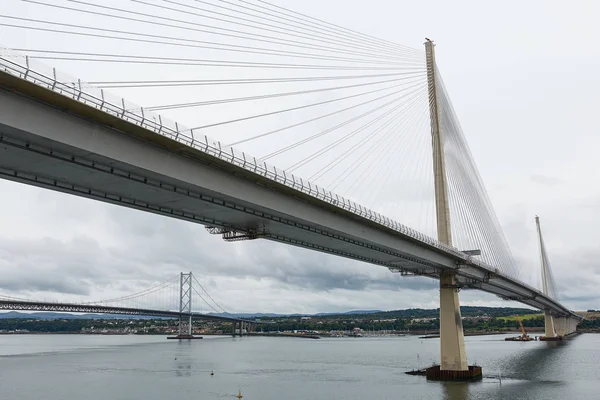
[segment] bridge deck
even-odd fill
[[[557,316],[578,316],[559,303],[516,279],[503,275],[468,256],[363,208],[350,209],[342,198],[338,204],[331,196],[327,198],[319,192],[313,195],[284,183],[278,177],[251,171],[206,151],[202,151],[160,134],[138,122],[122,118],[107,111],[0,70],[0,174],[2,178],[202,224],[235,230],[246,234],[380,265],[402,273],[437,277],[443,268],[457,271],[461,287],[479,289],[541,309],[551,310]]]
[[[188,318],[190,315],[195,319],[211,321],[232,322],[241,322],[256,323],[256,321],[245,319],[206,314],[198,313],[182,313],[174,311],[133,308],[106,306],[91,304],[61,303],[42,302],[11,300],[0,300],[0,310],[11,310],[34,311],[84,313],[104,314],[125,315],[127,316],[132,315],[164,317],[170,317],[175,318],[184,317]]]

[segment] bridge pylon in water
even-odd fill
[[[428,379],[435,380],[472,380],[481,378],[481,367],[468,366],[465,347],[456,275],[451,272],[440,272],[440,365],[428,368],[426,374]],[[428,39],[425,43],[429,96],[430,118],[432,137],[433,161],[438,241],[451,246],[452,244],[447,177],[445,167],[444,144],[438,99],[437,74],[435,60],[434,43]]]

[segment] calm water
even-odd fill
[[[42,399],[46,400],[197,399],[234,399],[240,388],[245,400],[346,399],[487,399],[600,399],[600,335],[583,334],[563,344],[538,342],[522,343],[503,341],[504,336],[468,337],[467,342],[469,360],[483,366],[485,375],[502,376],[502,383],[495,377],[489,377],[478,383],[468,384],[427,383],[424,378],[405,375],[406,370],[427,365],[437,359],[439,339],[422,340],[415,337],[326,339],[316,340],[281,338],[208,338],[191,342],[166,341],[162,336],[0,335],[0,400]]]

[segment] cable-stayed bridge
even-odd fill
[[[523,269],[513,257],[484,186],[435,61],[434,44],[427,39],[424,51],[373,37],[261,1],[130,1],[115,7],[96,1],[24,1],[0,16],[0,30],[10,39],[0,58],[0,176],[6,179],[205,225],[210,233],[221,235],[226,241],[266,239],[379,265],[399,274],[440,279],[441,369],[462,377],[468,370],[458,298],[460,289],[478,289],[546,311],[547,320],[565,321],[560,337],[574,332],[579,316],[564,306],[548,288],[553,287],[547,261],[542,270],[543,288],[536,288],[520,279]],[[149,105],[143,107],[106,91],[115,89]],[[86,79],[75,78],[48,64],[56,63]],[[191,128],[166,117],[189,121]],[[548,322],[546,337],[556,337]]]
[[[192,338],[193,320],[206,321],[229,322],[233,324],[233,334],[236,334],[236,325],[240,336],[244,331],[244,326],[250,328],[256,325],[255,321],[241,318],[225,316],[229,313],[217,302],[208,293],[193,274],[193,272],[179,274],[172,278],[139,292],[115,298],[77,303],[71,302],[51,302],[0,295],[0,310],[12,310],[80,313],[109,314],[128,316],[145,316],[179,318],[179,338]]]

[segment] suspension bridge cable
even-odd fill
[[[383,99],[402,92],[402,89],[394,92],[366,101],[329,113],[325,114],[294,124],[286,126],[282,128],[277,129],[235,142],[227,145],[229,146],[234,146],[251,141],[275,134],[293,128],[312,122],[335,115],[339,114],[346,111]]]
[[[315,179],[319,179],[337,166],[351,155],[353,154],[354,150],[363,145],[367,141],[362,141],[357,143],[336,158],[331,161],[326,165],[312,175],[309,180]],[[414,102],[409,99],[404,105],[406,106],[405,113],[409,110]],[[336,183],[335,179],[330,185]],[[351,169],[346,169],[343,173],[348,171]],[[359,155],[358,159],[363,159]],[[369,150],[367,149],[363,154],[364,154]]]
[[[462,239],[480,245],[484,262],[500,270],[509,276],[518,277],[519,271],[486,191],[455,114],[440,75],[439,78],[441,113],[446,131],[445,135],[449,154],[455,153],[453,157],[447,157],[450,161],[448,167],[449,175],[453,176],[454,186],[451,190],[458,191],[465,201],[464,205],[468,211],[463,212],[470,217],[461,223],[469,227],[471,238]],[[459,212],[459,218],[463,218]]]
[[[262,16],[245,13],[241,13],[244,15],[251,15],[256,18],[262,19],[262,21],[258,21],[203,8],[186,4],[179,3],[175,1],[164,0],[164,2],[203,12],[201,13],[193,12],[188,10],[184,11],[176,8],[141,1],[131,0],[137,3],[183,14],[187,16],[191,15],[206,19],[210,19],[218,21],[268,32],[326,43],[337,45],[341,45],[347,48],[372,51],[374,50],[381,51],[407,57],[405,54],[389,48],[382,48],[378,46],[366,45],[361,42],[356,40],[348,41],[347,39],[339,40],[335,40],[335,36],[324,36],[307,31],[300,31],[289,28],[295,25],[288,25],[284,27],[277,26],[263,21],[273,21]],[[212,14],[234,19],[234,21],[212,16],[207,14]],[[212,6],[223,8],[227,10],[231,9],[212,4]],[[249,22],[257,25],[250,25],[244,22]]]
[[[370,157],[374,160],[364,169],[360,176],[353,178],[353,182],[346,192],[350,193],[358,184],[363,182],[361,180],[370,169],[373,164],[374,163],[382,160],[382,156],[388,151],[392,150],[393,146],[384,146],[385,141],[383,140],[375,144],[375,146],[367,148],[358,158],[358,162],[353,163],[351,167],[344,171],[339,177],[334,180],[333,186],[331,186],[332,190],[336,189],[349,177],[353,175],[355,171],[359,169]],[[397,129],[402,123],[411,119],[413,111],[423,91],[421,87],[421,90],[415,92],[410,101],[405,106],[405,113],[393,127],[387,131],[385,138]],[[381,148],[379,153],[372,151],[378,149]],[[339,179],[342,175],[344,178]]]
[[[4,295],[0,295],[0,298],[2,298],[15,301],[33,302],[35,302],[35,300],[24,298],[9,296]]]
[[[337,32],[334,29],[312,26],[304,21],[298,22],[290,19],[280,12],[274,14],[233,3],[225,0],[219,0],[220,2],[236,6],[236,7],[259,13],[262,19],[262,15],[269,15],[284,21],[287,21],[286,25],[292,24],[292,26],[298,26],[294,24],[304,25],[304,29],[309,29],[305,27],[309,25],[311,32],[316,28],[326,34],[349,39],[349,40],[360,41],[372,44],[370,46],[379,45],[378,40],[374,40],[371,38],[366,39],[362,37],[344,32]],[[388,48],[394,49],[397,51],[411,52],[416,50],[395,44],[391,46],[387,44]],[[283,25],[284,23],[278,21],[274,21]],[[242,0],[237,1],[249,4]],[[263,7],[262,8],[271,11],[267,8]],[[254,13],[252,16],[257,17]],[[197,2],[201,2],[200,0],[196,0]],[[235,10],[236,12],[240,12],[239,10]]]
[[[313,36],[318,35],[323,41],[323,35],[325,35],[324,39],[332,41],[332,39],[341,40],[347,44],[349,43],[354,45],[361,44],[370,48],[378,47],[383,50],[390,52],[394,51],[399,52],[400,50],[375,44],[366,40],[354,38],[322,30],[316,30],[312,28],[287,22],[266,17],[261,13],[258,15],[249,13],[228,7],[206,2],[206,1],[195,0],[197,3],[206,4],[210,6],[259,19],[263,21],[273,22],[284,26],[278,26],[235,16],[227,15],[228,17],[240,19],[248,22],[260,24],[262,26],[266,25],[272,28],[282,29],[296,33],[308,33]],[[214,11],[188,5],[169,0],[162,0],[165,2],[185,7],[199,10],[205,13],[211,13],[223,15]],[[138,0],[131,0],[137,3],[151,5],[153,4]],[[204,14],[194,14],[206,18],[212,18]],[[303,32],[296,31],[298,28],[303,30]]]
[[[265,161],[278,155],[323,136],[350,123],[358,120],[373,113],[378,111],[391,104],[404,99],[405,95],[403,95],[393,99],[390,101],[383,104],[377,106],[359,115],[352,118],[332,127],[314,134],[309,137],[297,142],[293,143],[282,148],[272,152],[260,158],[259,161]],[[395,92],[394,94],[399,92]]]
[[[347,58],[321,55],[310,53],[295,52],[280,50],[249,46],[228,44],[169,36],[139,33],[117,29],[111,29],[39,20],[35,19],[3,15],[0,15],[1,18],[30,22],[68,28],[85,29],[100,32],[104,32],[136,36],[142,37],[136,38],[106,35],[84,32],[75,32],[55,29],[3,23],[0,26],[73,35],[103,38],[136,42],[158,44],[172,46],[192,48],[199,48],[222,51],[255,54],[311,59],[338,61],[367,64],[398,65],[399,63],[361,59]],[[156,40],[159,39],[175,40],[185,43],[175,43]]]
[[[211,79],[169,80],[107,81],[90,81],[85,83],[104,88],[138,88],[161,87],[192,86],[229,85],[244,84],[258,84],[281,83],[307,82],[347,80],[388,77],[393,76],[423,74],[420,72],[413,72],[409,73],[376,74],[360,75],[317,76],[311,77],[293,77],[271,78],[224,79]]]
[[[334,53],[365,56],[383,59],[394,60],[399,60],[383,53],[365,53],[343,50],[331,47],[321,46],[316,46],[303,42],[292,41],[275,38],[271,36],[261,35],[230,29],[201,24],[193,24],[199,26],[247,35],[257,37],[247,37],[229,33],[215,32],[202,29],[170,24],[162,22],[152,21],[119,15],[108,14],[96,11],[86,10],[80,8],[70,7],[54,4],[50,4],[32,0],[22,0],[30,3],[67,10],[129,21],[138,22],[155,26],[162,26],[196,32],[205,33],[234,38],[247,40],[258,41],[262,43],[270,43],[280,45],[317,50],[327,51]],[[103,9],[144,16],[158,19],[169,20],[168,18],[112,7],[71,0],[73,2],[96,7]],[[180,20],[177,22],[186,22]]]
[[[30,58],[72,61],[108,62],[119,63],[144,64],[167,65],[202,66],[227,67],[259,68],[263,69],[268,68],[320,70],[400,70],[407,70],[419,72],[424,72],[425,68],[399,67],[362,67],[338,65],[294,64],[269,63],[201,59],[196,59],[169,57],[131,55],[80,52],[34,49],[22,48],[14,48],[13,50],[31,53],[54,54],[69,54],[86,56],[111,57],[116,59],[100,59],[69,57],[43,56],[29,56]]]
[[[194,279],[197,284],[211,301],[224,313],[227,313],[227,311],[214,300],[210,295],[204,288],[197,279],[194,275],[192,275]],[[195,286],[192,287],[195,289]]]
[[[291,172],[299,168],[323,154],[332,149],[336,147],[357,135],[361,133],[373,125],[380,121],[385,119],[389,115],[394,112],[397,111],[400,106],[395,106],[395,107],[378,116],[374,120],[369,121],[330,144],[320,149],[294,164],[286,169]],[[375,135],[379,132],[376,130]],[[370,135],[366,137],[373,137]],[[310,138],[311,141],[314,138]]]
[[[217,313],[221,313],[222,311],[215,307],[204,299],[200,293],[194,288],[193,289],[194,293],[196,293],[196,294],[203,302],[205,304],[213,311]],[[197,302],[196,303],[197,305]]]
[[[228,103],[258,100],[291,96],[302,95],[312,93],[341,90],[345,89],[370,86],[405,80],[410,78],[397,78],[395,79],[363,83],[343,86],[338,86],[323,88],[291,92],[276,93],[272,94],[251,96],[247,97],[242,97],[196,102],[153,106],[143,108],[149,111],[158,111],[176,109],[195,107]]]
[[[450,156],[453,147],[457,153],[452,157],[446,157],[449,160],[447,169],[449,177],[455,175],[454,181],[455,189],[451,185],[449,189],[461,194],[459,196],[464,200],[466,221],[456,221],[468,224],[472,227],[471,231],[472,236],[471,240],[475,242],[482,253],[482,259],[487,263],[495,267],[501,267],[497,247],[491,244],[490,232],[486,228],[486,224],[483,210],[478,203],[472,182],[468,177],[466,171],[467,167],[464,160],[465,154],[460,142],[457,137],[453,135],[455,127],[453,121],[449,121],[445,124],[447,133],[445,137],[445,144],[448,149],[444,151]],[[446,118],[448,117],[446,110],[446,104],[442,99],[441,104],[441,115]],[[461,243],[455,240],[456,245],[464,245],[467,243]],[[460,219],[461,214],[458,213]]]
[[[310,177],[307,179],[310,181],[317,180],[329,171],[334,168],[354,153],[355,150],[375,139],[385,128],[399,119],[402,114],[401,111],[396,113],[392,118],[382,125],[374,130],[371,134],[363,138],[326,165],[316,172]],[[372,149],[376,145],[384,141],[392,130],[390,128],[384,135],[379,142],[370,145],[367,149]],[[397,111],[402,105],[396,107],[393,111]]]
[[[185,66],[231,67],[240,67],[270,69],[299,69],[332,70],[352,70],[356,71],[361,70],[414,70],[413,68],[385,67],[378,68],[366,67],[339,66],[310,66],[298,64],[267,64],[263,66],[252,63],[228,64],[233,62],[224,61],[206,62],[186,62],[184,58],[181,60],[185,62],[163,61],[160,57],[152,57],[133,59],[135,57],[119,56],[121,59],[116,58],[112,59],[105,58],[105,59],[94,58],[76,57],[44,56],[28,56],[31,59],[66,61],[92,62],[133,64],[156,65]],[[7,25],[0,23],[0,27]],[[158,61],[151,61],[155,59]]]
[[[135,298],[141,297],[165,288],[176,283],[180,276],[176,276],[169,279],[142,291],[127,295],[116,298],[102,300],[83,303],[84,304],[110,303],[134,299]]]
[[[341,138],[326,146],[316,151],[299,161],[298,161],[287,168],[288,171],[292,172],[306,164],[312,161],[321,155],[324,154],[330,150],[345,142],[373,124],[388,116],[391,113],[402,107],[402,103],[400,105],[387,111],[383,114],[365,125],[347,134]],[[413,90],[409,95],[415,92]],[[380,131],[376,131],[375,135],[376,134]]]
[[[388,87],[361,93],[328,100],[295,107],[275,111],[252,115],[247,117],[243,117],[235,119],[194,127],[189,130],[203,129],[234,123],[240,122],[263,117],[299,110],[340,101],[358,97],[395,88],[405,84],[399,84]]]
[[[415,170],[420,156],[419,155],[420,143],[416,140],[409,141],[407,145],[403,146],[404,140],[402,138],[397,147],[403,151],[402,156],[398,156],[403,160],[403,165],[414,167],[411,169],[402,170],[403,174],[399,176],[392,181],[392,185],[398,182],[408,186],[409,189],[413,186],[416,178]],[[401,216],[401,219],[413,220],[415,212],[409,209],[409,206],[414,203],[410,201],[414,199],[412,192],[404,202],[396,202],[392,214],[394,215]],[[422,135],[424,139],[430,137],[430,133]],[[408,139],[408,135],[404,136]],[[429,145],[427,149],[431,149]]]
[[[335,28],[335,29],[348,32],[359,38],[363,37],[367,39],[372,42],[378,43],[378,42],[388,46],[396,47],[402,49],[406,51],[412,51],[422,55],[422,51],[409,47],[405,46],[369,35],[364,34],[360,32],[350,29],[325,21],[315,18],[311,16],[294,11],[268,2],[263,0],[256,0],[259,2],[281,10],[283,10],[291,14],[295,14],[300,16],[303,18],[293,17],[306,21],[310,20],[315,21],[320,25],[323,25]],[[247,1],[239,0],[245,3],[249,3]]]
[[[418,151],[412,150],[408,150],[404,145],[410,135],[406,134],[399,134],[392,141],[388,148],[387,152],[381,156],[381,161],[376,169],[373,170],[373,175],[383,178],[379,181],[371,180],[362,191],[370,196],[366,201],[370,201],[371,197],[376,199],[380,198],[381,193],[389,187],[396,188],[400,182],[406,185],[415,174],[411,171],[404,169],[393,168],[397,159],[407,160],[406,153],[416,155]],[[421,107],[421,111],[419,115],[419,101],[416,101],[412,111],[412,116],[415,121],[412,126],[399,126],[396,130],[399,132],[407,132],[417,133],[417,138],[419,138],[426,143],[430,136],[424,128],[428,123],[429,119],[429,115],[426,107]],[[420,155],[417,159],[430,159],[430,157],[425,157],[430,150],[430,146],[414,141],[416,147],[426,154]],[[416,170],[421,172],[421,175],[428,176],[432,175],[424,173],[426,168],[421,168],[419,163]],[[394,211],[391,215],[397,217],[396,213],[399,203],[396,199],[394,203]],[[402,192],[408,192],[402,186]],[[406,162],[402,165],[413,165]],[[423,182],[420,178],[417,182]],[[419,203],[425,203],[422,199]],[[419,132],[426,133],[419,135]],[[409,201],[404,201],[405,205]],[[386,211],[389,216],[390,211]],[[432,168],[427,171],[431,172]],[[393,175],[394,179],[390,180]],[[383,173],[379,172],[383,169]]]

